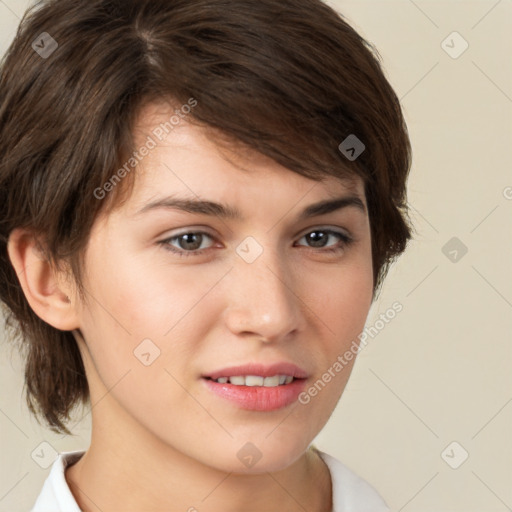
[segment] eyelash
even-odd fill
[[[164,249],[182,257],[198,256],[209,250],[210,248],[188,251],[182,249],[178,249],[169,244],[170,242],[186,235],[205,235],[214,241],[214,237],[207,233],[202,231],[188,231],[174,236],[158,242]],[[341,252],[355,241],[355,240],[344,233],[329,229],[315,229],[308,232],[300,238],[301,239],[310,234],[316,232],[320,232],[325,234],[332,235],[339,237],[342,242],[342,246],[331,248],[318,248],[319,252],[335,254]],[[316,248],[309,248],[314,251]]]

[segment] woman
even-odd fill
[[[3,64],[0,86],[0,294],[22,339],[20,349],[26,352],[27,405],[55,431],[70,434],[65,424],[74,406],[91,403],[92,441],[87,450],[59,454],[32,511],[88,511],[345,511],[388,510],[379,493],[335,458],[316,449],[311,443],[328,420],[347,383],[355,359],[338,360],[356,341],[391,261],[403,251],[411,235],[406,213],[406,181],[410,165],[410,145],[400,105],[371,48],[336,12],[318,0],[161,0],[44,1],[26,15]]]

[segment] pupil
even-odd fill
[[[312,232],[309,236],[311,241],[312,241],[314,246],[317,247],[322,247],[324,244],[322,244],[322,238],[325,238],[324,234],[322,232]],[[318,243],[318,239],[320,239],[320,243]],[[319,233],[322,235],[318,236]],[[325,239],[324,242],[325,243]]]
[[[185,247],[182,248],[193,249],[197,249],[201,244],[201,236],[203,235],[197,234],[190,233],[182,235],[181,239],[186,241],[184,243]],[[199,238],[199,243],[190,240],[189,237],[193,239],[194,238]],[[192,248],[191,246],[187,244],[192,244]]]

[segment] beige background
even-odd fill
[[[357,30],[379,48],[387,75],[402,100],[414,148],[414,162],[408,188],[417,233],[415,241],[391,271],[381,296],[370,312],[368,327],[397,300],[404,309],[374,337],[361,353],[348,386],[330,422],[315,441],[319,447],[341,459],[378,489],[394,512],[500,512],[512,509],[512,172],[509,164],[512,139],[512,2],[508,0],[415,0],[341,0],[329,2],[343,13]],[[45,440],[58,451],[85,449],[90,441],[90,415],[77,425],[74,437],[58,436],[44,429],[28,416],[22,397],[22,367],[4,343],[0,343],[0,411],[0,512],[26,511],[31,507],[48,473],[33,461],[30,454]],[[0,53],[4,52],[28,3],[20,0],[0,1]],[[466,255],[448,243],[454,236],[469,249]],[[470,46],[459,58],[452,58],[443,47],[454,55],[464,46],[456,31]],[[458,469],[453,469],[462,459],[466,451],[469,456]]]

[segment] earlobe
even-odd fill
[[[17,228],[10,233],[7,249],[9,257],[17,275],[26,298],[33,311],[43,320],[59,330],[72,330],[79,327],[76,306],[69,298],[73,296],[72,289],[64,272],[56,270],[46,258],[40,248],[37,237],[31,232],[25,229]]]

